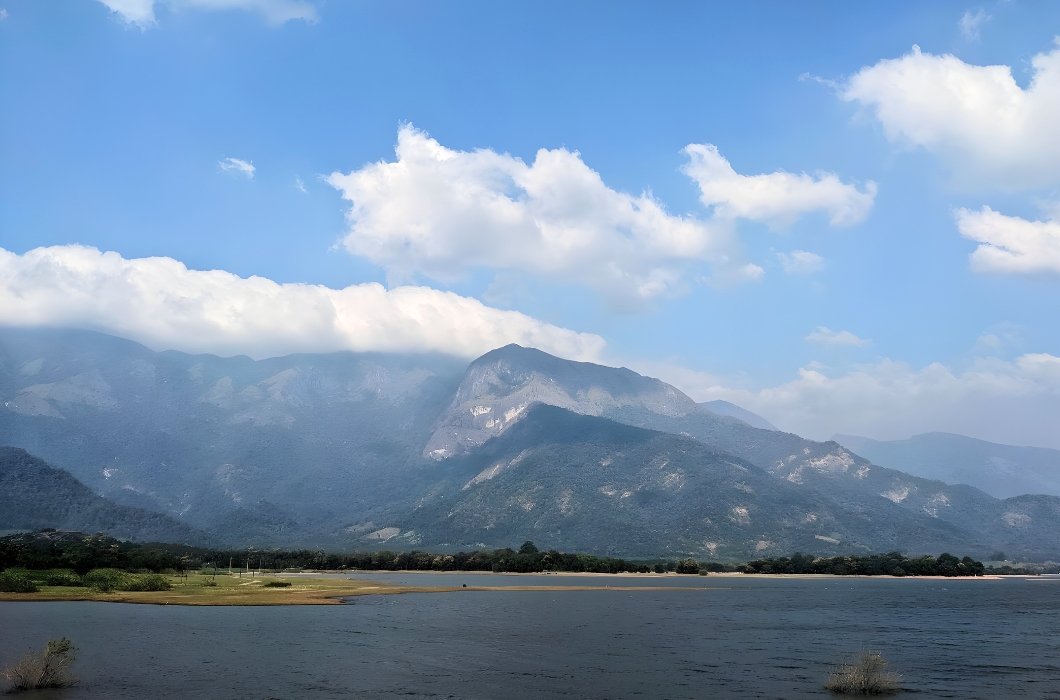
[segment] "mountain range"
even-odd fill
[[[926,478],[971,485],[999,498],[1032,493],[1060,496],[1060,450],[999,444],[955,434],[936,432],[917,435],[905,440],[883,441],[848,435],[836,435],[833,440],[879,464]]]
[[[1046,495],[998,499],[970,486],[952,485],[876,465],[838,442],[815,442],[773,429],[765,420],[731,405],[699,404],[670,385],[625,369],[565,360],[510,344],[466,364],[448,356],[339,353],[255,360],[152,351],[130,341],[87,331],[0,329],[0,444],[24,449],[81,482],[88,492],[117,507],[157,514],[187,528],[183,540],[200,537],[231,545],[464,549],[516,545],[528,539],[550,548],[626,556],[690,556],[731,560],[801,551],[828,554],[899,550],[915,553],[951,550],[982,557],[999,549],[1026,559],[1060,559],[1060,499]],[[18,522],[5,527],[36,527],[50,516],[47,494],[38,489]]]

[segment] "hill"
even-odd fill
[[[1025,558],[1060,558],[1060,540],[1054,533],[1055,499],[1048,496],[999,500],[968,486],[952,486],[875,465],[837,442],[815,442],[709,411],[670,385],[623,368],[573,362],[514,345],[490,352],[468,365],[448,357],[345,353],[293,356],[259,360],[155,351],[119,338],[81,331],[0,329],[0,442],[26,449],[115,504],[167,516],[232,546],[321,546],[340,551],[371,547],[517,545],[529,538],[551,547],[628,556],[689,555],[735,559],[803,551],[841,553],[906,548],[913,553],[952,549],[983,557],[998,549]],[[51,521],[53,500],[44,494],[36,527],[74,526]]]
[[[1024,494],[1044,494],[1060,496],[1060,450],[998,444],[954,434],[936,432],[913,436],[907,440],[879,441],[857,436],[837,435],[835,441],[878,464],[926,478],[971,485],[1001,499]]]
[[[514,426],[464,456],[439,462],[436,483],[387,526],[395,545],[459,548],[495,546],[529,538],[541,547],[632,557],[691,555],[732,561],[799,550],[822,555],[900,550],[909,552],[968,551],[982,557],[999,548],[1030,557],[1048,557],[1060,552],[1052,539],[1060,535],[1060,498],[1000,501],[969,487],[953,487],[859,462],[856,469],[821,469],[802,472],[798,479],[780,478],[741,459],[714,450],[690,437],[642,429],[539,404]]]
[[[714,401],[700,402],[700,406],[718,415],[735,417],[753,427],[768,430],[778,431],[779,429],[764,418],[741,407],[724,400],[712,400]]]
[[[0,447],[0,530],[34,530],[47,527],[65,530],[80,530],[90,532],[107,532],[119,538],[143,541],[161,541],[205,545],[210,539],[206,534],[168,516],[138,508],[122,506],[96,494],[65,471],[52,468],[43,461],[18,448]]]

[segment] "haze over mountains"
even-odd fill
[[[1044,448],[1004,445],[948,433],[927,433],[904,440],[880,441],[849,435],[837,435],[832,439],[876,463],[926,478],[971,485],[1000,499],[1023,494],[1045,494],[1060,496],[1060,450]]]
[[[26,449],[118,505],[157,513],[218,542],[270,546],[313,544],[338,548],[456,548],[510,546],[531,538],[541,546],[626,556],[678,556],[731,559],[805,551],[823,554],[900,550],[914,553],[953,550],[983,557],[998,549],[1026,558],[1060,558],[1060,499],[1047,495],[1000,500],[968,486],[953,486],[875,465],[837,442],[819,443],[749,424],[733,406],[714,406],[736,416],[714,413],[663,382],[626,370],[573,362],[519,346],[499,348],[468,364],[445,356],[341,353],[291,356],[260,361],[149,350],[133,342],[86,331],[2,329],[0,333],[0,443]],[[42,519],[29,512],[21,527],[38,527]],[[37,489],[42,514],[49,498]]]

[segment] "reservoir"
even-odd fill
[[[659,577],[385,573],[357,576],[418,585],[470,586],[585,585],[611,587],[592,591],[470,591],[360,596],[338,606],[237,607],[184,607],[81,602],[0,602],[0,660],[4,665],[50,638],[66,636],[80,649],[74,671],[82,680],[75,688],[26,695],[35,698],[433,698],[503,699],[558,698],[828,698],[822,686],[831,667],[862,650],[879,650],[902,677],[902,686],[924,698],[1060,698],[1060,579],[1047,577],[970,580],[714,577],[677,576]],[[630,586],[668,586],[673,590],[622,590]]]

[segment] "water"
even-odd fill
[[[957,581],[872,579],[764,579],[733,577],[579,577],[452,574],[374,574],[376,578],[422,585],[602,585],[614,587],[605,591],[534,591],[466,592],[357,597],[347,606],[208,608],[87,603],[0,603],[0,660],[7,662],[51,637],[69,636],[81,650],[75,668],[82,680],[78,688],[34,695],[40,698],[461,698],[518,700],[532,698],[828,698],[822,686],[831,665],[862,648],[879,649],[903,677],[903,685],[924,698],[1060,698],[1060,579]],[[632,591],[622,585],[701,586],[698,590]]]

